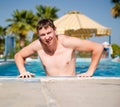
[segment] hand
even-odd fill
[[[92,77],[92,74],[88,73],[87,71],[86,73],[78,74],[76,75],[79,77]]]
[[[35,76],[35,75],[29,72],[25,72],[21,74],[17,77],[20,78],[30,78]]]

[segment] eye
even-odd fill
[[[45,34],[41,34],[40,36],[45,36]]]
[[[50,32],[48,32],[47,35],[52,33]]]

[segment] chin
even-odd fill
[[[46,45],[50,46],[53,45],[53,41],[52,41],[48,44]]]

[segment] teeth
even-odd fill
[[[47,41],[46,39],[46,42],[50,42],[52,40],[51,36]]]
[[[51,42],[47,40],[46,43],[49,44]]]
[[[46,40],[46,42],[49,42],[49,40]]]

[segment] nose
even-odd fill
[[[49,39],[49,35],[47,33],[45,36],[46,39]]]

